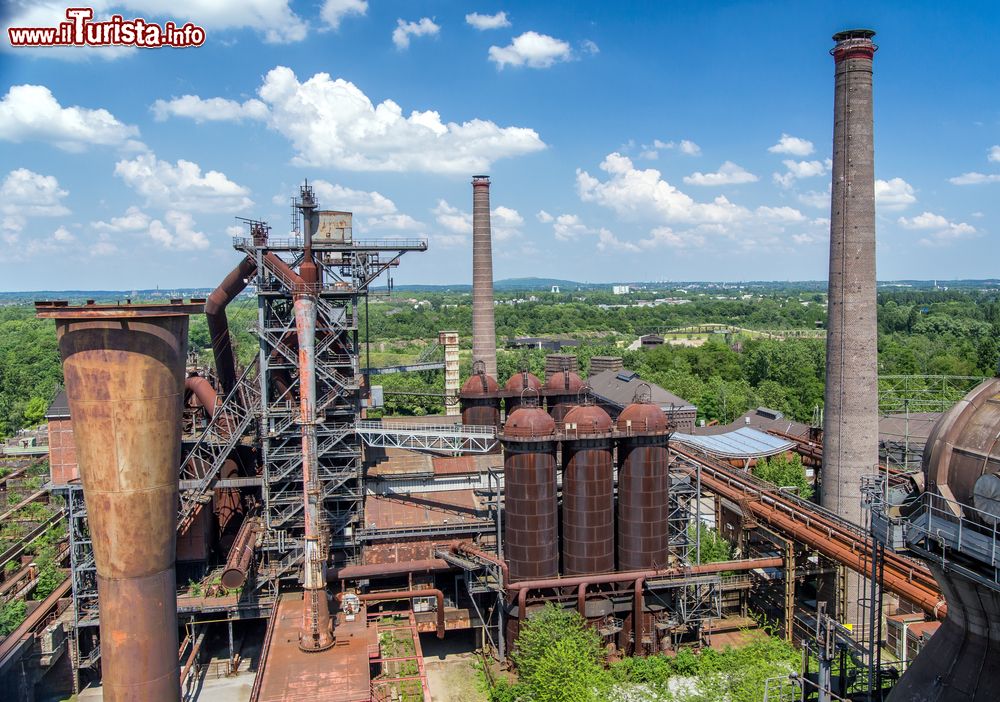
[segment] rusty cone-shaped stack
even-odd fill
[[[923,467],[927,491],[933,495],[934,521],[944,533],[958,534],[959,522],[953,511],[960,511],[964,518],[965,542],[970,547],[947,551],[948,560],[956,566],[943,567],[941,560],[929,560],[928,564],[945,597],[948,609],[946,619],[910,665],[888,698],[892,702],[977,702],[1000,699],[1000,679],[995,673],[1000,667],[1000,590],[995,586],[995,569],[989,546],[1000,523],[1000,429],[1000,378],[993,378],[978,386],[939,420],[928,438],[923,457]]]
[[[564,370],[552,374],[548,379],[544,387],[544,391],[548,399],[549,412],[557,423],[562,423],[566,414],[572,407],[576,406],[580,390],[585,386],[578,374],[572,371]]]
[[[575,575],[611,572],[615,568],[614,489],[612,443],[613,421],[604,410],[594,404],[581,404],[568,411],[564,418],[564,439],[562,448],[563,470],[562,544],[563,575]]]
[[[669,485],[668,420],[665,413],[656,405],[641,401],[637,401],[625,408],[618,418],[617,425],[620,436],[618,451],[618,568],[623,571],[646,570],[666,567],[669,553],[669,540],[667,532]]]
[[[520,407],[509,417],[500,437],[504,451],[505,501],[505,552],[511,581],[557,577],[559,560],[556,479],[556,447],[555,422],[543,409],[530,403],[526,393]]]
[[[510,377],[506,384],[504,389],[507,394],[506,403],[506,415],[509,417],[517,408],[520,404],[521,397],[525,390],[531,391],[535,397],[542,387],[540,379],[525,369]]]
[[[169,304],[68,307],[63,303],[37,303],[37,316],[55,320],[95,558],[98,584],[104,699],[109,702],[154,700],[168,702],[180,699],[176,602],[175,561],[181,423],[189,315],[203,312],[204,304],[174,301]]]
[[[473,375],[469,377],[460,389],[459,395],[462,412],[462,424],[467,425],[491,426],[500,427],[500,413],[501,397],[498,384],[494,377],[486,373],[484,362],[476,361],[473,365]]]

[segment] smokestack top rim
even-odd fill
[[[489,175],[482,174],[480,175],[472,175],[472,184],[475,186],[490,185],[491,180]]]
[[[834,34],[831,38],[838,43],[853,39],[865,39],[869,40],[877,34],[874,30],[865,28],[857,28],[853,29],[843,30]]]
[[[65,301],[36,301],[35,308],[37,318],[66,319],[117,319],[186,316],[204,313],[205,304],[203,300],[198,302],[139,304],[108,304],[104,305],[90,304],[70,307]]]

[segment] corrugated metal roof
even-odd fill
[[[695,410],[694,405],[661,387],[643,380],[638,374],[626,368],[605,370],[589,377],[587,382],[591,387],[592,394],[600,400],[622,409],[633,402],[639,385],[644,384],[649,386],[650,396],[650,402],[659,406],[666,411],[672,407],[676,410]]]
[[[730,432],[706,436],[702,435],[692,435],[676,433],[672,435],[672,440],[680,443],[698,448],[713,455],[729,458],[752,458],[769,456],[791,450],[795,447],[794,443],[749,427],[742,427]]]

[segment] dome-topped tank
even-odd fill
[[[579,375],[572,371],[559,371],[549,376],[542,390],[547,397],[549,412],[557,422],[562,422],[565,415],[570,408],[579,404],[578,395],[584,384]]]
[[[611,572],[615,568],[614,499],[614,485],[612,443],[613,421],[604,410],[594,404],[585,404],[571,408],[563,419],[563,461],[562,554],[564,575],[577,575]]]
[[[558,533],[556,479],[556,441],[554,420],[540,407],[524,404],[509,416],[500,437],[504,451],[505,507],[504,525],[505,533],[504,549],[512,581],[555,577],[558,573]]]
[[[473,367],[473,375],[468,378],[462,386],[459,393],[462,415],[462,421],[463,425],[500,426],[500,408],[501,398],[499,385],[495,379],[485,373],[483,361],[477,361]]]
[[[539,378],[525,369],[511,376],[507,382],[504,388],[506,395],[506,412],[508,417],[520,406],[522,394],[528,391],[533,397],[537,397],[542,388],[542,384]]]
[[[621,438],[618,451],[618,569],[624,571],[666,567],[669,555],[668,515],[669,485],[668,419],[662,409],[654,404],[637,402],[626,407],[618,417],[617,426]]]

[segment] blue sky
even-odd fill
[[[406,256],[396,283],[467,283],[471,278],[471,174],[493,176],[495,277],[546,276],[586,281],[804,279],[826,278],[833,87],[832,32],[858,26],[875,28],[876,164],[880,279],[996,277],[1000,176],[1000,73],[995,45],[1000,8],[992,3],[627,2],[600,3],[223,0],[99,0],[95,14],[198,23],[208,31],[204,46],[190,49],[16,49],[0,42],[0,290],[214,286],[239,258],[228,239],[237,215],[269,220],[276,235],[288,233],[288,198],[305,177],[316,183],[323,207],[355,210],[356,237],[426,235],[430,251]],[[13,2],[3,26],[52,26],[64,15],[65,5]]]

